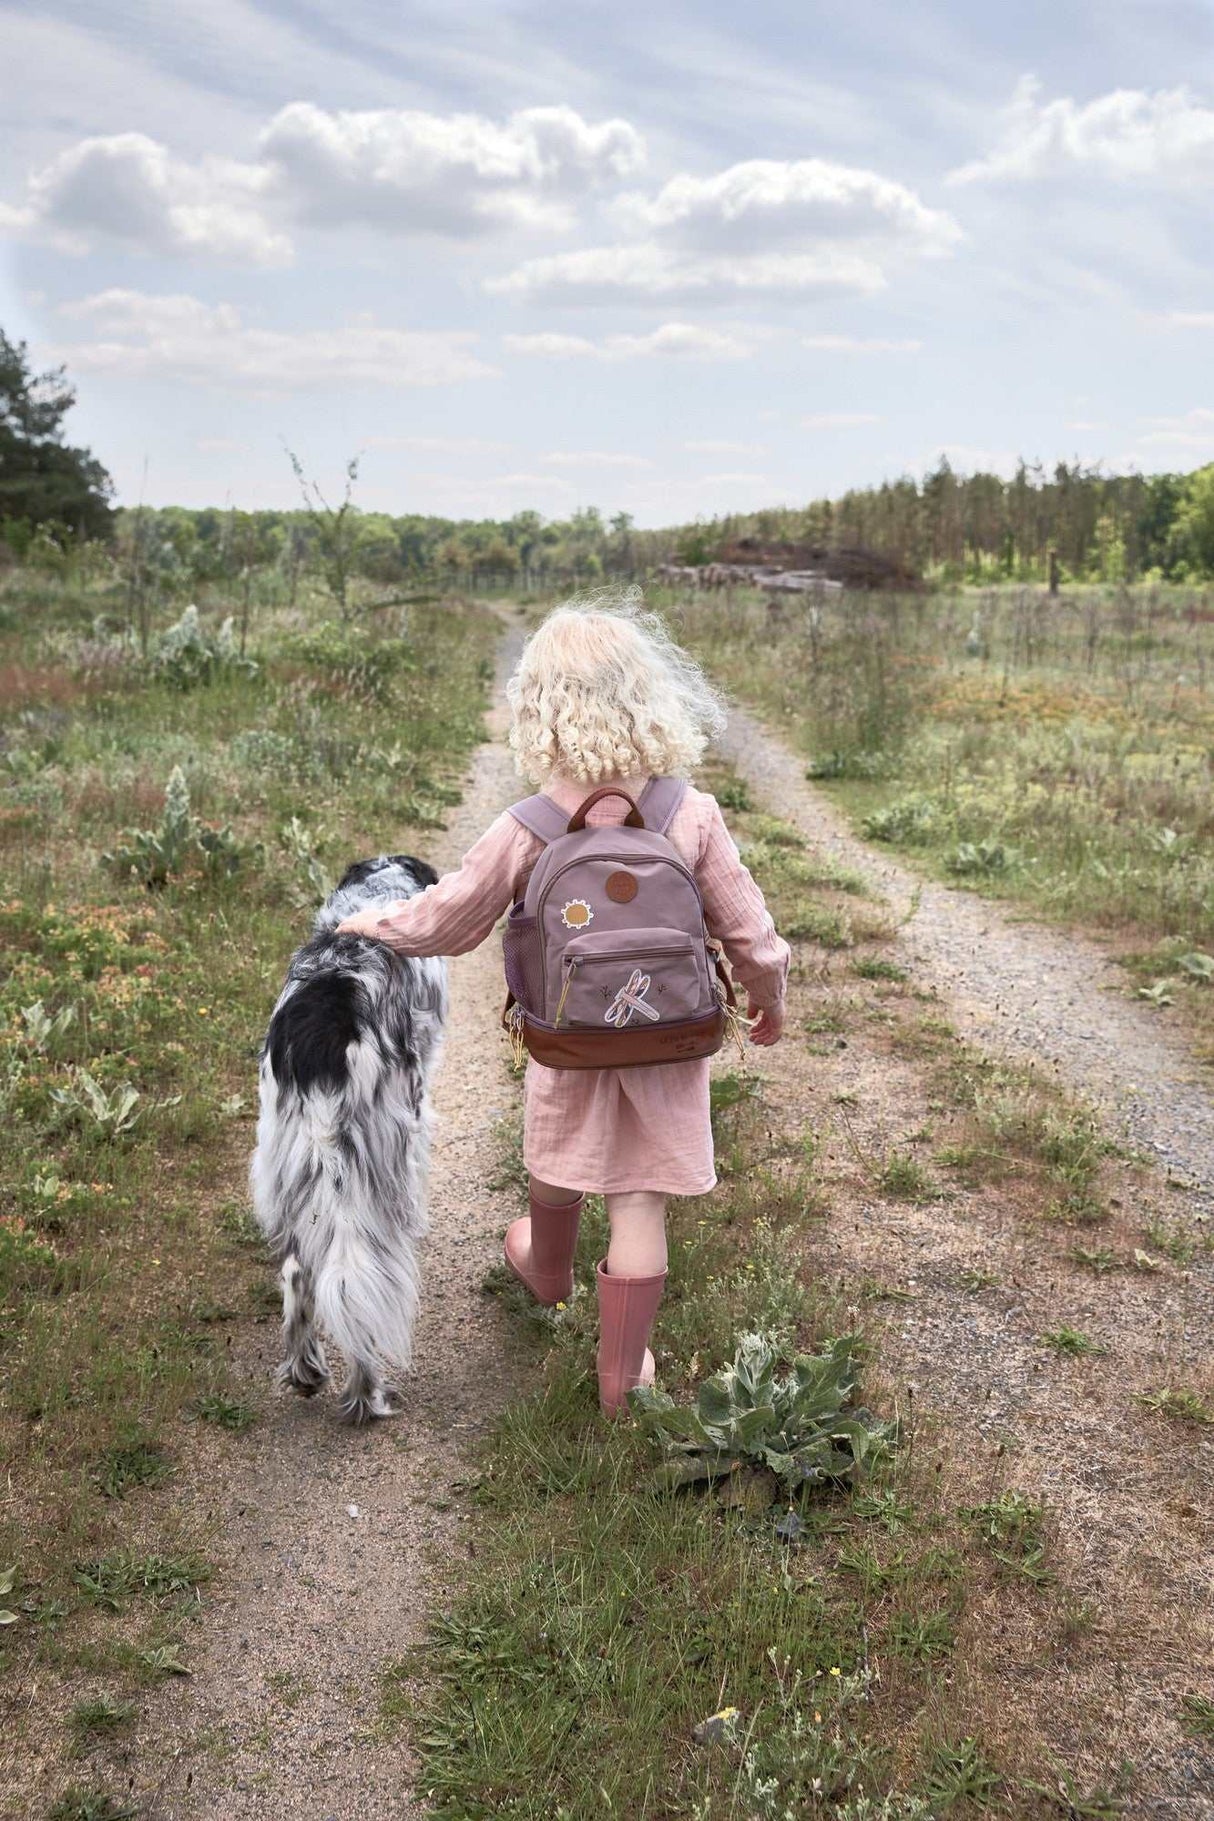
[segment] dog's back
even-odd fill
[[[259,1138],[250,1171],[256,1218],[283,1265],[285,1381],[310,1396],[328,1377],[317,1323],[345,1353],[351,1369],[342,1396],[342,1414],[354,1422],[390,1412],[380,1381],[383,1367],[407,1367],[419,1292],[417,1245],[426,1229],[425,1182],[429,1135],[427,1088],[440,1043],[447,994],[444,962],[400,957],[378,942],[334,934],[336,923],[356,910],[413,895],[436,877],[429,867],[406,856],[391,856],[353,866],[318,916],[316,933],[294,956],[261,1053]]]

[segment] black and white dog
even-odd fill
[[[419,1293],[418,1246],[427,1229],[426,1188],[430,1122],[427,1091],[441,1044],[448,995],[444,961],[401,957],[380,942],[334,932],[342,919],[375,905],[414,896],[438,878],[432,867],[410,856],[392,854],[352,865],[317,915],[313,937],[295,953],[270,1023],[260,1062],[258,1141],[249,1173],[256,1219],[281,1263],[284,1311],[282,1380],[307,1397],[318,1391],[330,1376],[317,1326],[343,1351],[349,1369],[338,1407],[343,1418],[355,1424],[395,1413],[382,1384],[385,1370],[408,1368]]]

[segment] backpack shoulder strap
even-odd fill
[[[644,818],[646,829],[666,835],[688,788],[686,780],[672,777],[651,778],[639,797],[638,806]]]
[[[508,813],[546,845],[567,833],[569,817],[550,797],[539,792],[511,806]]]

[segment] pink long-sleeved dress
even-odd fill
[[[709,1110],[709,1061],[702,1059],[620,1070],[553,1070],[530,1059],[525,1076],[524,1160],[531,1174],[549,1185],[604,1195],[639,1190],[681,1195],[706,1193],[716,1182]],[[709,933],[721,942],[738,983],[757,1007],[773,1008],[783,997],[789,961],[789,947],[778,935],[758,887],[743,864],[714,797],[689,786],[667,835],[692,871],[703,899]],[[374,934],[399,951],[413,955],[456,955],[478,946],[525,888],[543,844],[506,811],[467,852],[460,866],[415,898],[390,907],[376,925]],[[545,792],[572,815],[593,787],[554,779]],[[622,822],[628,806],[612,797],[594,806],[587,819],[594,826]],[[642,778],[619,782],[635,799],[647,781]]]

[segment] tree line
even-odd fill
[[[388,589],[426,579],[446,585],[591,586],[604,579],[643,577],[661,562],[712,563],[741,539],[800,553],[860,548],[874,551],[927,581],[1044,581],[1053,562],[1072,581],[1214,578],[1214,463],[1191,473],[1109,475],[1098,467],[1060,462],[1050,470],[1021,463],[1010,480],[991,473],[959,474],[943,459],[922,480],[907,477],[799,506],[732,514],[654,530],[639,529],[627,512],[607,517],[593,506],[557,520],[526,509],[501,520],[454,520],[434,515],[363,512],[356,505],[357,459],[347,465],[343,497],[330,503],[291,456],[301,495],[298,509],[249,512],[220,508],[115,508],[111,479],[92,452],[67,443],[64,422],[76,395],[62,370],[34,373],[26,347],[0,334],[0,543],[20,560],[68,561],[74,547],[101,542],[113,549],[142,588],[167,596],[210,582],[250,587],[250,576],[272,574],[291,600],[303,574],[316,574],[343,612],[357,583]]]

